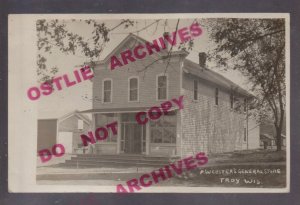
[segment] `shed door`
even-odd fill
[[[59,132],[58,136],[57,143],[62,144],[64,145],[65,149],[65,153],[72,153],[73,149],[72,144],[73,133],[71,132]]]

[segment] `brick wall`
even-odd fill
[[[228,152],[241,149],[244,142],[244,130],[245,116],[234,111],[230,107],[230,94],[221,88],[219,88],[219,101],[218,105],[215,105],[215,90],[216,86],[207,82],[205,82],[198,78],[198,99],[196,102],[193,98],[193,82],[194,78],[190,75],[184,73],[183,78],[183,82],[184,108],[181,112],[182,122],[182,155],[184,156],[193,154],[200,151],[208,153],[217,153]]]

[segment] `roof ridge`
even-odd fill
[[[142,43],[147,43],[147,42],[151,43],[151,41],[149,41],[138,35],[131,33],[129,33],[112,51],[104,57],[104,59],[97,61],[94,62],[99,63],[104,63],[108,61],[110,57],[128,41],[131,37],[141,42]],[[169,54],[169,51],[167,49],[163,49],[158,52],[155,52],[155,54],[163,56],[164,55]],[[172,51],[171,54],[178,54],[183,53],[188,54],[188,52],[186,51],[179,50],[177,51]],[[158,39],[154,39],[152,41],[156,40]]]
[[[210,78],[214,78],[213,80],[208,78],[205,80],[212,81],[213,83],[214,79],[216,81],[221,81],[220,83],[227,85],[229,87],[234,87],[239,89],[240,91],[239,93],[249,96],[251,96],[253,95],[246,90],[237,84],[233,82],[229,79],[225,77],[219,73],[211,69],[205,68],[202,67],[193,61],[189,60],[190,59],[185,59],[186,62],[190,63],[195,66],[195,64],[198,68],[199,69],[203,69],[200,71],[204,73],[202,74],[205,75],[212,77]],[[198,74],[197,76],[201,78],[200,74],[199,76]],[[192,69],[194,69],[193,67]]]

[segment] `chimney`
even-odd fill
[[[197,55],[199,55],[199,65],[204,68],[206,68],[206,60],[207,56],[205,52],[201,52]]]
[[[169,44],[169,42],[167,41],[165,36],[169,36],[170,34],[170,33],[166,31],[166,32],[163,33],[163,37],[166,48],[166,49],[168,52],[171,47]]]

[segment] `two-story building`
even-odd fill
[[[167,49],[152,54],[140,60],[135,61],[114,70],[110,70],[110,56],[120,56],[121,52],[127,49],[133,49],[136,45],[145,44],[145,40],[131,33],[103,60],[98,62],[94,68],[93,89],[93,97],[102,100],[93,102],[93,109],[84,111],[82,113],[91,113],[93,130],[114,121],[118,121],[118,132],[117,136],[110,135],[105,141],[98,141],[93,146],[93,153],[100,154],[138,154],[152,156],[177,156],[181,157],[194,154],[201,151],[208,153],[220,153],[249,148],[250,135],[259,147],[259,134],[252,137],[249,133],[249,120],[247,116],[247,101],[252,95],[221,75],[207,68],[205,62],[207,56],[203,53],[199,53],[199,64],[186,59],[188,52],[184,51],[178,51],[168,52]],[[159,119],[143,125],[137,123],[135,117],[136,113],[144,111],[169,99],[177,98],[182,95],[184,96],[184,109],[174,109]]]

